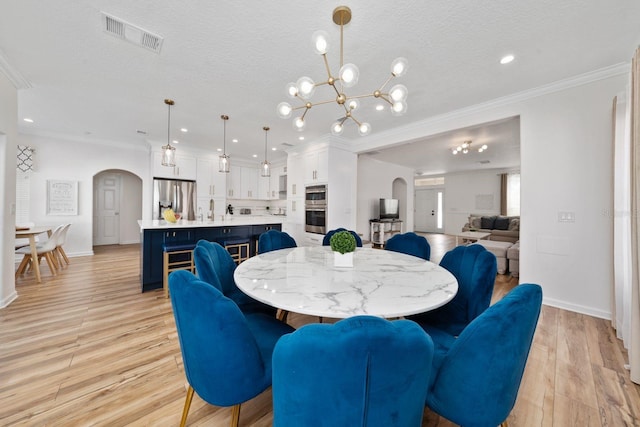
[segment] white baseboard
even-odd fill
[[[14,290],[11,294],[1,300],[0,301],[0,309],[4,308],[11,304],[13,301],[17,299],[18,295],[16,291]]]
[[[594,308],[570,303],[563,301],[547,298],[543,298],[543,304],[554,307],[570,311],[595,317],[607,320],[611,320],[611,312],[600,310],[594,309]]]
[[[140,240],[138,239],[134,240],[128,241],[121,241],[120,243],[121,245],[136,244],[140,244]]]

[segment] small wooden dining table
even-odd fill
[[[15,234],[16,238],[29,238],[29,245],[31,252],[32,261],[32,265],[34,270],[37,282],[40,283],[41,281],[41,276],[39,266],[35,237],[40,234],[45,233],[50,237],[52,233],[51,227],[47,226],[40,226],[36,227],[31,227],[27,229],[16,229]]]

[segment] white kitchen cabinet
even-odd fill
[[[172,167],[164,166],[161,164],[162,158],[162,152],[153,152],[153,169],[154,177],[174,179],[196,180],[197,171],[196,158],[182,155],[176,155],[176,166]]]
[[[303,197],[304,193],[304,168],[305,166],[302,161],[302,155],[298,153],[293,154],[289,154],[287,160],[287,198],[294,198]]]
[[[271,200],[271,177],[265,177],[261,176],[261,171],[262,170],[258,169],[258,178],[257,176],[258,184],[258,188],[257,199],[262,200]],[[273,175],[273,171],[272,172]]]
[[[227,197],[239,199],[242,195],[241,186],[241,167],[237,166],[234,167],[232,166],[229,173],[227,175]]]
[[[197,191],[198,197],[208,197],[213,198],[220,197],[225,198],[226,180],[226,173],[222,173],[218,171],[217,163],[210,159],[200,158],[197,161]]]
[[[240,186],[241,190],[241,194],[240,198],[245,199],[258,199],[258,168],[250,167],[240,167],[241,179]]]
[[[328,149],[322,149],[320,150],[311,152],[304,154],[303,158],[304,170],[304,178],[305,184],[322,183],[326,183],[328,179]]]
[[[300,151],[288,153],[288,171],[287,176],[289,193],[287,195],[288,202],[296,202],[304,224],[304,198],[305,186],[327,184],[327,230],[343,227],[349,229],[355,229],[356,221],[357,177],[357,155],[340,146],[335,145],[330,142],[313,144],[306,147],[301,147]],[[288,218],[292,206],[287,211]],[[364,232],[367,230],[356,230],[356,232]]]
[[[280,197],[280,192],[285,191],[286,193],[286,188],[280,188],[281,182],[281,177],[286,175],[285,169],[287,167],[283,166],[272,168],[269,186],[269,195],[268,200],[278,200]]]

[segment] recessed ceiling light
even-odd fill
[[[276,147],[272,147],[272,151],[277,151],[277,148]]]
[[[181,130],[180,128],[181,132],[186,133],[188,132],[188,129],[186,128],[181,128]]]
[[[233,144],[234,143],[237,143],[238,141],[238,139],[232,139]]]
[[[23,119],[25,122],[32,123],[34,122],[33,119],[29,118],[25,118]]]
[[[300,136],[298,139],[301,141],[302,141],[306,138],[304,136]]]
[[[375,109],[378,111],[380,111],[384,110],[384,105],[380,104],[376,105]]]
[[[513,56],[515,55],[507,55],[503,57],[502,57],[500,61],[501,64],[507,64],[513,61],[515,57]]]
[[[222,152],[222,149],[221,148],[217,148],[216,151],[218,152]]]
[[[257,158],[257,154],[253,154],[252,156],[253,158]]]
[[[171,141],[175,144],[179,144],[179,142],[180,141],[176,140]]]

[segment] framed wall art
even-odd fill
[[[47,180],[47,215],[78,215],[78,181],[60,180]]]

